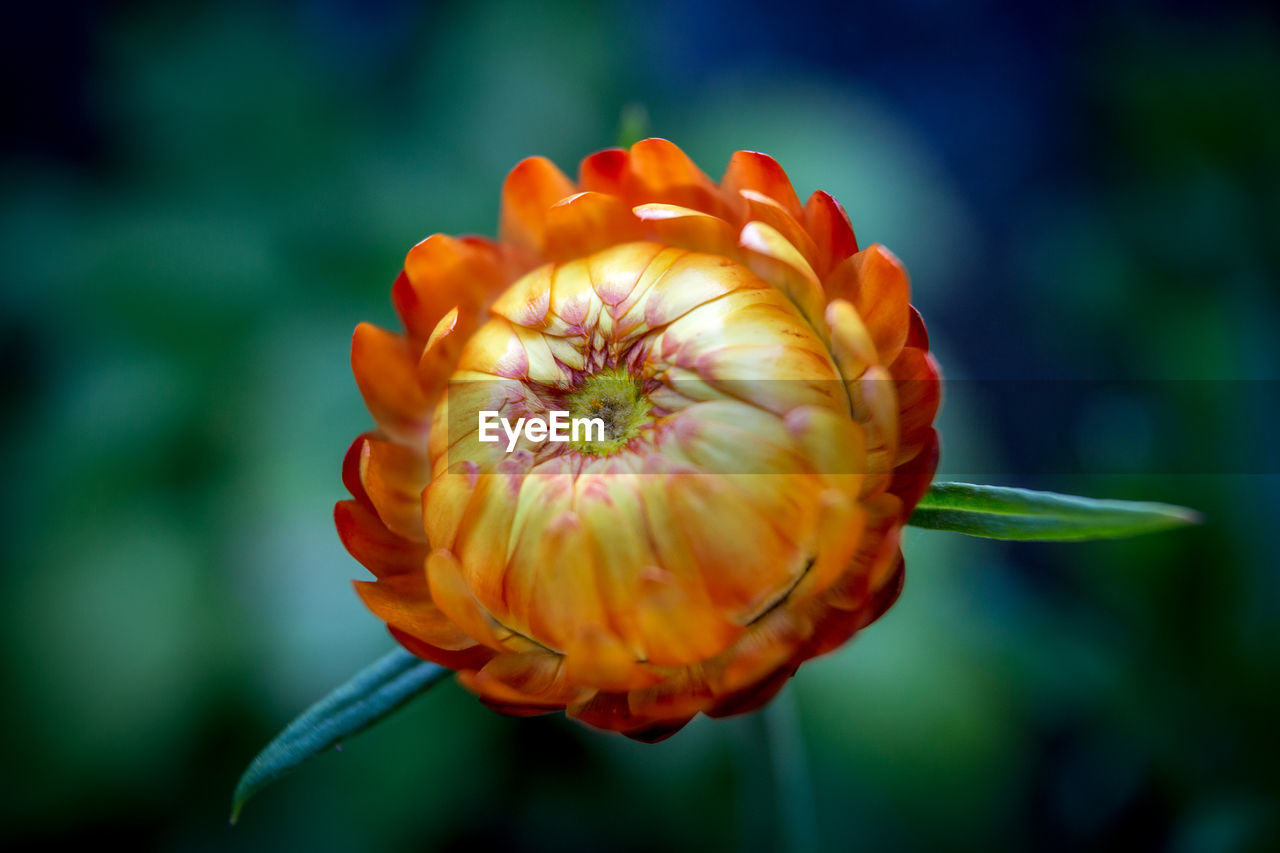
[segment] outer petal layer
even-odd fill
[[[392,295],[405,335],[361,323],[352,342],[356,381],[379,430],[356,439],[343,465],[343,480],[353,497],[334,509],[341,541],[377,580],[356,585],[363,600],[410,652],[458,670],[462,683],[495,710],[517,716],[559,710],[587,724],[650,742],[668,737],[699,713],[720,716],[748,711],[768,701],[805,660],[838,647],[884,612],[903,587],[900,529],[932,477],[938,457],[939,374],[901,262],[879,244],[860,250],[844,209],[829,194],[815,191],[804,205],[779,163],[757,152],[737,152],[716,184],[670,141],[651,139],[584,158],[575,183],[544,157],[528,158],[513,169],[503,186],[499,242],[434,234],[410,250]],[[635,384],[622,437],[605,452],[521,437],[512,449],[479,441],[475,413],[487,407],[514,421],[568,407],[605,375]]]

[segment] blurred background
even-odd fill
[[[266,791],[228,828],[230,790],[247,761],[296,712],[392,645],[348,585],[365,573],[343,550],[331,526],[341,454],[369,420],[348,369],[349,333],[359,320],[395,325],[388,292],[407,248],[433,231],[495,233],[500,181],[521,157],[541,152],[572,173],[580,156],[614,143],[628,104],[717,178],[735,148],[766,150],[786,167],[802,196],[823,187],[845,203],[862,243],[885,242],[904,260],[946,376],[942,475],[1108,497],[1175,501],[1204,511],[1204,527],[1136,540],[1070,545],[1011,545],[914,530],[905,537],[909,579],[899,604],[847,647],[804,667],[782,698],[797,711],[819,842],[825,849],[1280,850],[1280,654],[1276,440],[1280,311],[1280,32],[1276,17],[1248,4],[1058,4],[905,2],[872,14],[841,4],[623,2],[610,5],[313,1],[275,4],[28,4],[8,9],[0,38],[7,114],[0,159],[3,535],[0,605],[0,840],[8,846],[125,842],[142,849],[470,849],[488,844],[518,850],[776,849],[781,835],[760,718],[696,722],[672,740],[647,747],[551,717],[517,721],[490,713],[452,682]],[[1023,391],[1071,387],[1041,412]]]

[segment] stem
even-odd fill
[[[818,849],[816,817],[799,711],[792,685],[788,684],[765,708],[762,713],[771,760],[782,847],[790,853],[809,853]]]
[[[777,818],[768,746],[770,739],[762,711],[723,721],[726,734],[730,735],[729,748],[734,764],[734,792],[736,839],[735,848],[743,853],[773,853],[778,850],[777,839],[781,834],[774,825]]]

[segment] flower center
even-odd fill
[[[642,383],[624,368],[615,367],[602,370],[587,377],[567,398],[571,418],[600,419],[604,424],[604,440],[587,440],[573,441],[570,446],[578,453],[593,455],[609,455],[625,447],[649,421],[650,403],[643,392]]]

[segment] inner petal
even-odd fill
[[[787,412],[801,405],[848,413],[847,397],[826,347],[787,297],[745,267],[727,258],[637,242],[532,271],[500,297],[491,317],[464,347],[445,399],[448,440],[432,435],[433,472],[465,465],[479,480],[452,547],[476,601],[516,637],[564,654],[592,636],[647,662],[651,651],[661,665],[690,664],[723,651],[750,624],[788,595],[814,561],[821,472],[784,421]],[[523,429],[533,419],[549,420],[552,412],[602,422],[603,436],[561,441]],[[481,428],[481,411],[503,420],[498,434]],[[428,491],[427,517],[446,511],[430,502],[449,490]]]

